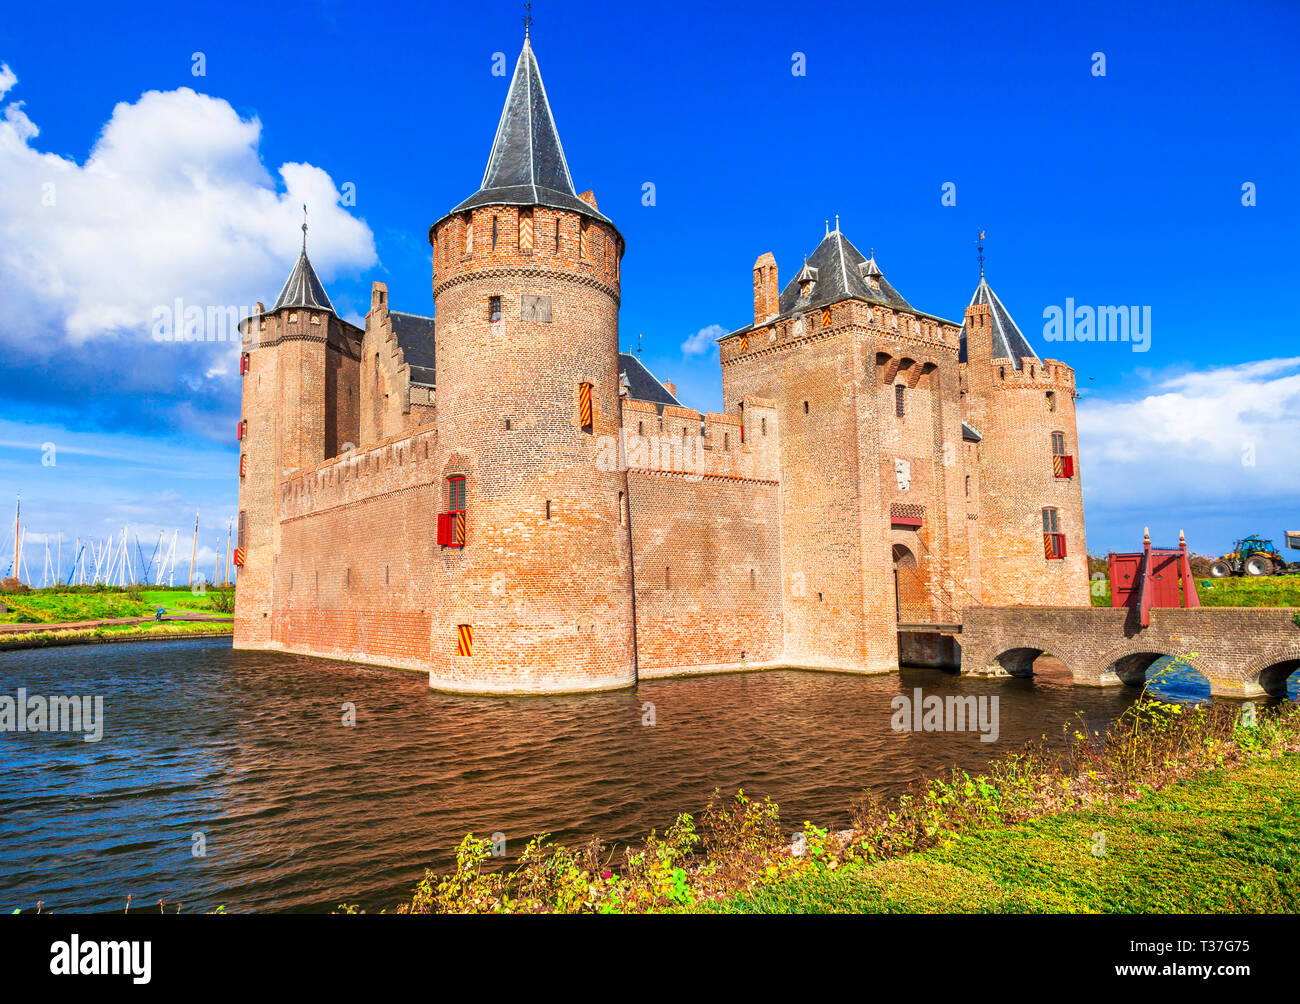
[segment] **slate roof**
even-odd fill
[[[787,284],[779,297],[779,316],[820,308],[851,297],[911,310],[910,304],[885,280],[873,258],[869,260],[837,229],[828,233],[806,262],[803,270]],[[807,277],[810,270],[816,278],[809,296],[801,295],[801,281]],[[880,289],[873,289],[868,283],[866,274],[876,275]]]
[[[635,355],[628,353],[620,353],[619,357],[621,376],[627,379],[628,395],[631,399],[661,405],[680,405],[678,399],[656,378],[648,370]]]
[[[403,352],[403,358],[410,368],[410,382],[434,387],[436,374],[435,353],[435,319],[426,316],[390,311],[389,316],[395,337]]]
[[[992,349],[992,359],[1008,359],[1014,368],[1020,369],[1022,357],[1038,359],[1038,355],[982,275],[980,281],[971,300],[971,304],[987,304],[991,305]],[[960,332],[959,362],[967,362],[967,347],[966,328],[964,320]]]
[[[527,37],[516,65],[480,189],[449,212],[443,218],[478,206],[494,204],[547,206],[576,212],[612,225],[611,221],[577,196],[530,41]]]
[[[274,304],[267,313],[272,313],[286,307],[299,307],[325,309],[334,314],[334,309],[326,293],[309,260],[304,248]]]

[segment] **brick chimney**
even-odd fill
[[[671,395],[675,398],[677,397],[677,386],[673,382],[665,380],[664,385],[665,387]]]
[[[753,270],[754,304],[754,325],[761,325],[778,312],[779,292],[777,264],[772,253],[763,253],[756,261]]]

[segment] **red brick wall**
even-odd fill
[[[773,482],[705,475],[693,480],[689,475],[633,471],[628,474],[636,575],[637,640],[641,675],[662,675],[664,671],[770,662],[779,658],[783,648],[781,600],[778,486]]]

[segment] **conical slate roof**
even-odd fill
[[[779,315],[794,311],[803,311],[829,305],[847,298],[857,298],[911,310],[910,305],[883,277],[873,258],[869,260],[837,229],[828,233],[807,261],[803,271],[786,285],[779,298]],[[801,295],[801,284],[810,268],[816,280],[808,296]],[[873,288],[868,281],[868,276],[874,276],[879,288]]]
[[[273,313],[285,307],[298,307],[324,309],[334,313],[334,309],[326,293],[309,260],[304,246],[299,258],[269,313]]]
[[[1010,359],[1013,368],[1020,369],[1022,358],[1040,359],[1034,349],[982,275],[970,304],[987,304],[991,306],[992,359]],[[967,362],[967,346],[966,327],[963,321],[960,334],[959,362]]]
[[[577,196],[530,41],[526,36],[512,79],[485,172],[478,192],[456,206],[447,216],[482,205],[538,205],[574,211],[605,222],[610,220]]]

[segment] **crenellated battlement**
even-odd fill
[[[279,487],[279,518],[282,522],[323,512],[341,505],[366,501],[388,493],[430,483],[434,478],[438,439],[436,427],[429,425],[406,431],[364,449],[353,451],[307,469],[294,472],[281,480]]]
[[[743,416],[699,411],[679,406],[662,406],[640,401],[625,401],[623,407],[623,454],[627,469],[710,477],[719,477],[774,481],[780,479],[776,404],[766,399],[751,397],[744,400]]]

